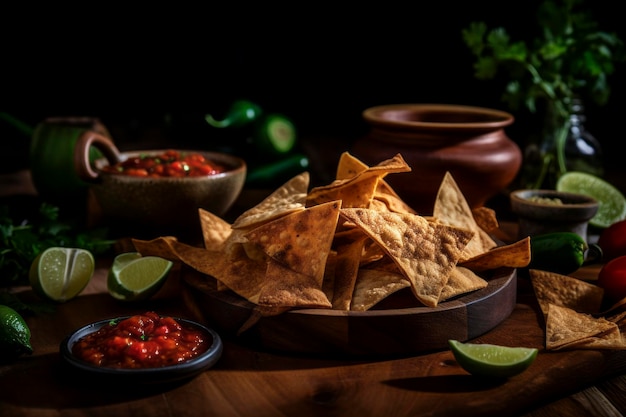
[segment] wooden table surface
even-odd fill
[[[176,267],[166,285],[153,299],[139,304],[121,303],[106,293],[106,275],[112,259],[101,258],[92,281],[79,297],[57,306],[53,312],[26,318],[32,333],[33,355],[22,357],[13,362],[0,364],[0,412],[1,416],[201,416],[333,416],[348,415],[371,416],[441,416],[453,415],[474,416],[626,416],[626,351],[603,351],[589,350],[558,352],[546,352],[542,347],[544,335],[534,298],[529,290],[528,282],[520,277],[518,284],[518,302],[511,316],[493,330],[473,341],[481,343],[538,346],[541,353],[526,372],[503,381],[482,380],[468,374],[458,366],[449,350],[404,357],[357,359],[278,354],[244,345],[230,338],[225,338],[223,355],[214,367],[192,379],[173,384],[134,386],[105,383],[94,378],[76,375],[65,368],[59,355],[59,343],[72,331],[88,323],[106,318],[152,310],[181,317],[201,320],[196,307],[188,303],[180,277],[181,267]],[[582,278],[595,279],[599,265],[584,267],[576,273]],[[35,300],[30,288],[17,288],[21,298]]]

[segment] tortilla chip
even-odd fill
[[[234,254],[229,257],[225,257],[220,251],[209,251],[205,249],[191,246],[179,242],[174,246],[180,260],[190,267],[202,273],[213,277],[226,287],[252,303],[257,303],[262,285],[266,278],[265,269],[266,261],[261,261],[253,260],[247,257],[244,251],[240,250],[238,254]],[[218,287],[218,289],[223,289],[223,287]]]
[[[417,214],[417,211],[408,205],[395,191],[387,182],[381,179],[378,184],[374,196],[374,200],[384,203],[388,210],[393,212],[402,213],[410,213]]]
[[[357,172],[354,176],[335,180],[330,184],[313,188],[309,193],[306,200],[306,206],[308,207],[330,201],[339,200],[343,200],[343,207],[358,207],[367,208],[371,202],[379,180],[389,173],[396,172],[409,172],[411,169],[401,155],[397,154],[395,156],[367,169]],[[355,164],[357,170],[360,164]]]
[[[450,172],[446,172],[437,193],[433,211],[433,217],[444,224],[469,230],[475,233],[473,239],[469,242],[461,256],[460,261],[468,260],[497,246],[497,243],[479,226],[474,218],[472,211],[464,196]]]
[[[377,184],[371,204],[375,205],[377,209],[382,210],[383,208],[389,211],[397,212],[412,213],[417,214],[417,212],[405,203],[390,185],[381,177]],[[370,167],[348,152],[345,152],[341,154],[336,173],[336,180],[345,180],[356,176]],[[368,208],[376,208],[371,206]]]
[[[314,189],[307,199],[306,206],[309,207],[327,202],[341,200],[343,207],[368,207],[372,200],[378,179],[376,176],[369,176],[357,181],[348,181],[339,183],[335,186],[323,190],[319,189]]]
[[[358,174],[368,169],[369,166],[348,152],[343,152],[340,157],[337,167],[335,179],[338,180],[344,180],[349,179],[354,177]]]
[[[571,309],[577,312],[591,314],[596,313],[600,311],[604,294],[604,290],[599,286],[571,277],[547,271],[531,269],[529,273],[534,292],[544,316],[547,315],[550,305],[554,305]]]
[[[370,309],[375,305],[390,295],[398,291],[411,285],[409,281],[403,275],[398,272],[383,271],[368,269],[359,269],[350,307],[351,311],[365,311]]]
[[[340,201],[333,201],[308,208],[279,218],[248,231],[245,236],[249,242],[257,245],[270,257],[287,267],[300,273],[314,278],[320,289],[323,281],[325,264],[330,250],[339,215]]]
[[[200,208],[198,210],[202,232],[204,245],[207,250],[221,250],[232,232],[231,224],[227,222],[220,217],[204,209]]]
[[[331,303],[321,289],[321,285],[314,277],[303,274],[272,260],[267,263],[266,275],[267,279],[265,280],[257,303],[261,306],[274,308],[279,307],[300,308],[333,308]]]
[[[333,309],[344,310],[349,310],[360,264],[361,257],[366,238],[363,234],[360,239],[353,241],[348,241],[336,246],[336,253],[334,268],[332,307]]]
[[[613,322],[600,318],[595,318],[588,314],[577,312],[564,306],[550,304],[547,312],[546,329],[546,348],[549,350],[559,350],[569,348],[593,348],[602,345],[621,344],[621,336],[617,325]]]
[[[255,206],[241,214],[233,223],[232,228],[248,228],[254,225],[259,225],[290,213],[304,209],[310,179],[310,175],[307,171],[302,173],[292,178]]]
[[[408,213],[377,212],[373,210],[356,208],[341,208],[341,215],[357,225],[391,257],[411,284],[411,288],[418,300],[427,306],[433,307],[437,305],[440,293],[447,282],[449,274],[455,266],[462,251],[473,236],[473,232],[428,221],[420,216]]]
[[[491,249],[465,261],[459,261],[459,265],[470,269],[477,273],[502,267],[523,268],[529,265],[531,260],[531,252],[530,237],[527,237],[508,245],[501,246]]]
[[[487,287],[488,282],[470,269],[458,266],[452,270],[447,282],[443,288],[439,299],[439,303],[450,299],[459,295],[475,291]]]
[[[495,210],[484,206],[478,207],[471,210],[473,217],[477,224],[480,228],[488,233],[496,232],[499,228],[499,222],[498,222]]]
[[[177,241],[177,238],[172,236],[164,236],[149,240],[144,240],[133,238],[131,240],[135,250],[143,256],[157,256],[172,261],[180,261],[172,245],[172,243]]]

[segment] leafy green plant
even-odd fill
[[[610,88],[607,77],[614,72],[616,63],[624,60],[623,41],[615,34],[602,31],[587,11],[576,9],[583,0],[545,0],[539,7],[537,14],[537,24],[542,34],[529,41],[512,41],[504,28],[500,27],[489,30],[484,22],[473,22],[461,32],[465,42],[477,59],[474,65],[476,79],[493,79],[499,71],[506,71],[509,79],[502,98],[513,110],[525,105],[531,112],[535,112],[538,100],[546,100],[554,103],[561,117],[566,118],[570,115],[572,99],[578,95],[584,95],[602,106],[609,100]]]
[[[504,75],[506,79],[502,99],[512,111],[517,111],[524,107],[532,113],[537,113],[539,108],[545,113],[545,137],[553,151],[544,156],[542,169],[544,173],[555,158],[558,164],[558,174],[565,172],[564,146],[569,126],[569,116],[576,98],[582,98],[600,105],[606,104],[610,96],[609,76],[616,70],[616,64],[624,61],[624,44],[616,34],[600,30],[589,12],[581,8],[582,0],[544,0],[537,9],[537,30],[530,40],[512,40],[505,28],[497,27],[489,30],[484,22],[473,22],[462,31],[463,40],[475,57],[474,77],[481,80],[495,79],[499,75]]]
[[[104,253],[112,248],[114,241],[106,238],[106,230],[98,229],[86,231],[79,228],[75,225],[59,218],[59,207],[46,203],[42,203],[36,215],[32,218],[17,222],[11,214],[8,205],[0,206],[0,289],[20,285],[28,285],[28,272],[31,264],[35,257],[44,250],[52,246],[82,248],[91,251],[94,255]]]

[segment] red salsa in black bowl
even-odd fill
[[[80,328],[67,337],[61,344],[60,349],[61,355],[65,362],[76,369],[108,377],[123,377],[126,382],[163,382],[190,378],[212,367],[220,358],[223,348],[221,339],[217,333],[201,324],[190,320],[158,315],[152,311],[137,315],[121,317],[99,321]]]

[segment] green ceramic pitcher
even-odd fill
[[[81,179],[76,172],[74,158],[74,149],[79,136],[87,130],[91,130],[110,138],[108,130],[97,118],[87,117],[56,117],[46,119],[38,124],[35,128],[32,136],[29,155],[30,167],[33,183],[37,191],[42,198],[60,203],[64,202],[69,199],[81,198],[86,195],[88,184]],[[93,161],[103,155],[94,147],[90,152],[90,157]]]

